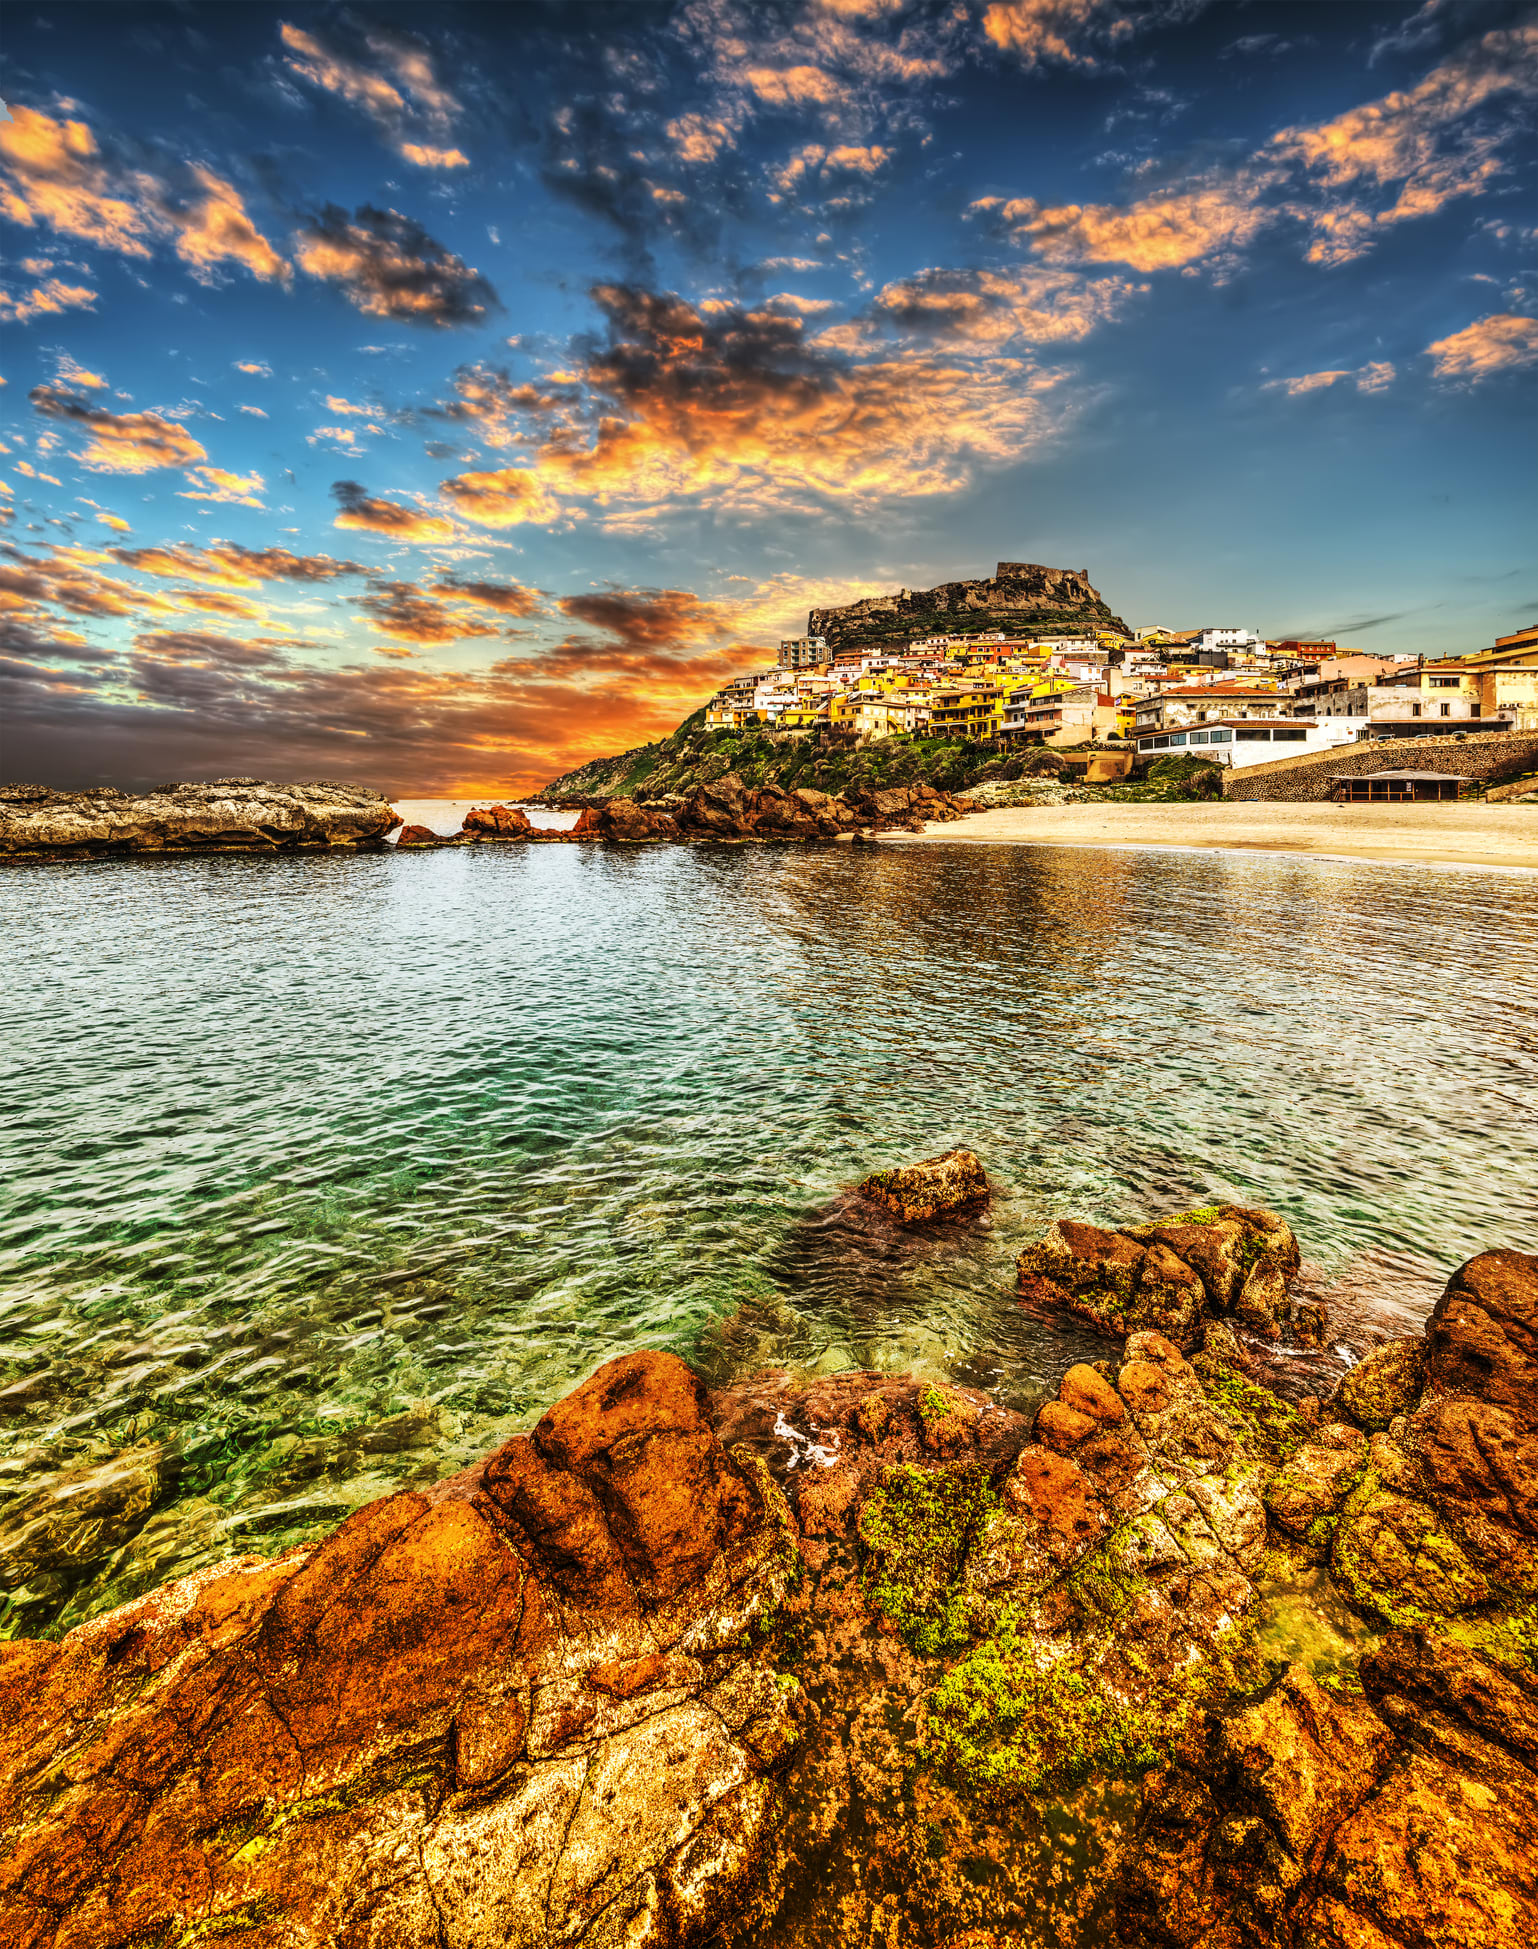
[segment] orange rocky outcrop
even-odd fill
[[[492,838],[526,837],[535,830],[527,816],[520,808],[496,804],[475,807],[465,816],[462,826],[462,833],[479,838]]]
[[[1195,1346],[1206,1318],[1229,1314],[1266,1337],[1276,1338],[1287,1323],[1302,1337],[1317,1341],[1323,1322],[1317,1308],[1294,1305],[1288,1289],[1301,1264],[1296,1240],[1283,1219],[1263,1210],[1227,1205],[1190,1211],[1147,1225],[1110,1230],[1069,1219],[1057,1220],[1042,1239],[1022,1250],[1017,1263],[1019,1290],[1031,1304],[1067,1309],[1110,1335],[1150,1329],[1165,1333],[1181,1347]]]
[[[771,1775],[798,1740],[797,1693],[746,1647],[749,1631],[783,1596],[787,1563],[779,1492],[751,1455],[729,1456],[706,1421],[704,1388],[675,1356],[652,1352],[614,1361],[482,1466],[424,1493],[401,1493],[365,1508],[317,1547],[216,1566],[74,1630],[62,1643],[0,1646],[0,1937],[10,1949],[92,1949],[213,1939],[334,1949],[437,1944],[694,1944],[729,1912],[764,1841],[775,1795]]]

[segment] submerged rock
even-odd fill
[[[334,783],[275,784],[253,779],[227,779],[204,783],[173,784],[137,796],[103,787],[71,793],[24,785],[0,786],[0,856],[58,855],[237,850],[266,851],[379,848],[400,819],[385,799],[367,788]]]
[[[979,1158],[969,1150],[957,1149],[909,1166],[873,1173],[858,1185],[859,1196],[881,1206],[906,1225],[927,1223],[939,1218],[976,1210],[988,1202],[991,1190]]]
[[[1301,1264],[1296,1240],[1287,1224],[1271,1212],[1224,1205],[1192,1211],[1150,1225],[1109,1230],[1067,1219],[1057,1221],[1043,1238],[1020,1253],[1017,1266],[1020,1292],[1037,1305],[1064,1307],[1110,1335],[1150,1329],[1167,1334],[1186,1350],[1196,1345],[1207,1316],[1230,1314],[1253,1330],[1275,1339],[1293,1314],[1288,1289]],[[1304,1338],[1315,1342],[1319,1323],[1309,1318]]]

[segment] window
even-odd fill
[[[1159,736],[1154,739],[1153,744],[1153,749],[1164,749],[1169,747],[1171,740],[1169,736]]]
[[[1418,702],[1411,705],[1411,716],[1415,718],[1419,718],[1421,714],[1421,707]]]
[[[1169,743],[1172,747],[1185,745],[1187,741],[1186,734],[1181,733],[1170,736]]]
[[[1227,730],[1214,730],[1211,734],[1211,742],[1215,744],[1231,741],[1232,733]]]
[[[1306,741],[1307,732],[1306,727],[1292,728],[1274,728],[1272,735],[1273,741]]]
[[[1193,731],[1190,735],[1190,745],[1203,745],[1208,742],[1209,734],[1205,731]]]
[[[1448,702],[1443,702],[1440,707],[1440,715],[1445,718],[1451,716],[1451,704]]]
[[[1241,727],[1237,734],[1240,741],[1268,741],[1270,732],[1265,728],[1253,728]]]

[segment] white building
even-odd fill
[[[1171,753],[1188,753],[1235,768],[1331,749],[1356,742],[1357,733],[1340,720],[1321,723],[1298,719],[1259,720],[1238,718],[1187,729],[1138,735],[1135,742],[1140,756],[1148,757]]]
[[[1255,630],[1226,626],[1202,628],[1191,647],[1196,653],[1221,651],[1254,653],[1264,651],[1267,642]]]

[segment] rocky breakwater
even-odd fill
[[[951,821],[976,808],[922,783],[840,797],[805,789],[785,790],[775,785],[753,788],[730,772],[685,800],[643,804],[623,798],[585,807],[570,831],[547,833],[471,824],[508,808],[477,809],[468,816],[460,838],[535,838],[568,841],[598,840],[625,843],[669,841],[827,841],[852,837],[863,831],[921,830],[926,821]]]
[[[189,852],[378,849],[401,820],[386,800],[368,788],[325,782],[277,784],[249,778],[169,785],[144,794],[129,794],[105,787],[70,793],[32,785],[0,785],[0,859]]]
[[[345,1949],[399,1945],[695,1944],[737,1905],[776,1820],[775,1773],[800,1739],[800,1694],[753,1646],[784,1594],[792,1554],[782,1496],[750,1451],[727,1452],[708,1424],[704,1388],[675,1356],[643,1353],[613,1362],[483,1465],[423,1493],[401,1493],[365,1508],[317,1547],[217,1565],[78,1629],[61,1642],[0,1645],[0,1941],[32,1949],[232,1941]]]

